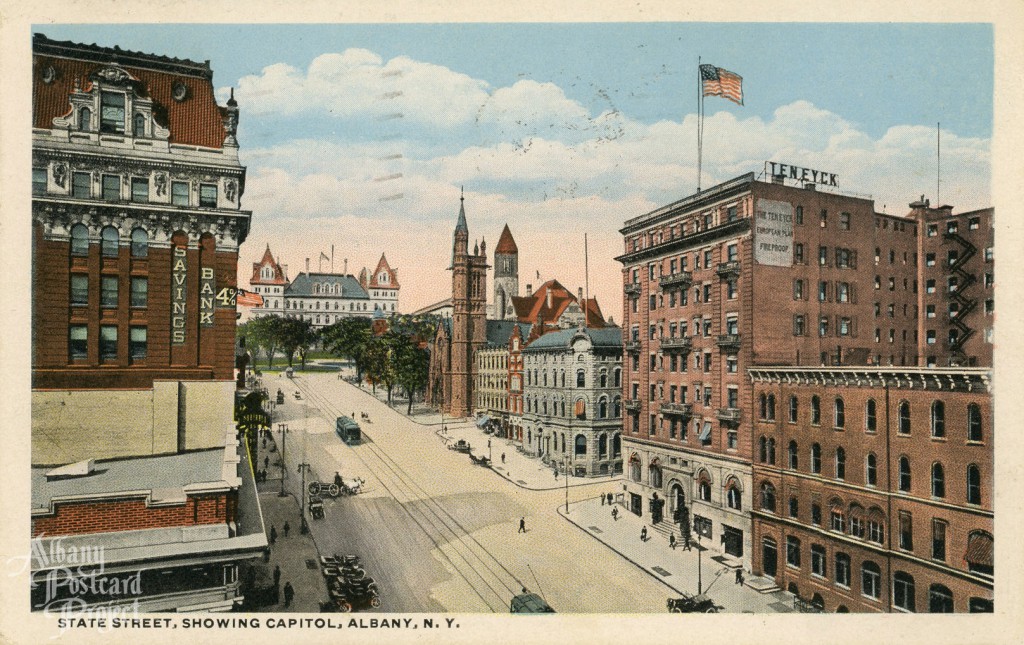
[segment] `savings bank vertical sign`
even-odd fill
[[[171,318],[172,336],[172,345],[183,345],[185,341],[186,319],[186,286],[187,272],[186,249],[175,245],[172,252],[171,293],[172,314]]]
[[[754,237],[755,248],[754,253],[755,260],[758,264],[770,266],[791,266],[793,261],[793,206],[788,202],[758,199],[755,210]]]

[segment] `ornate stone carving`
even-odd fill
[[[118,67],[107,67],[94,72],[90,76],[90,80],[100,80],[117,85],[127,85],[130,81],[134,80],[126,71]]]
[[[46,84],[51,84],[57,77],[57,71],[51,64],[42,69],[41,73],[41,77],[42,81]]]
[[[225,183],[225,193],[226,199],[230,202],[234,203],[237,185],[234,179],[227,179]]]
[[[167,175],[161,172],[155,173],[154,181],[156,189],[156,194],[159,196],[163,196],[166,194],[167,184]]]
[[[66,184],[67,175],[68,169],[65,163],[61,162],[54,165],[53,170],[54,181],[59,187],[64,188]]]
[[[188,86],[179,81],[174,83],[172,87],[172,97],[175,101],[182,102],[189,98],[190,92]]]

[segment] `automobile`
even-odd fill
[[[460,439],[455,442],[449,445],[448,449],[458,452],[467,453],[467,455],[470,451],[470,445],[465,439]]]
[[[523,590],[525,592],[512,598],[510,605],[510,613],[532,614],[557,613],[540,595]]]
[[[667,599],[667,607],[670,612],[675,613],[717,613],[721,607],[717,606],[711,598],[704,594],[696,595],[688,595],[684,594],[683,597],[675,599],[671,598]]]

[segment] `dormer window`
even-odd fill
[[[100,131],[104,133],[125,133],[125,94],[118,92],[107,92],[105,91],[101,93],[101,116]]]
[[[86,132],[91,131],[91,109],[84,107],[79,110],[79,121],[78,126],[80,130]]]
[[[141,137],[145,136],[145,122],[146,120],[144,114],[136,114],[133,119],[133,136],[137,137]]]

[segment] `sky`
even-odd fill
[[[661,23],[260,25],[43,25],[34,29],[49,37],[210,62],[221,104],[233,89],[240,108],[240,158],[248,171],[242,207],[253,212],[251,232],[239,255],[242,287],[267,244],[294,277],[309,259],[316,271],[320,252],[335,250],[335,270],[373,268],[382,252],[399,272],[401,310],[410,311],[450,296],[450,242],[463,188],[471,241],[484,238],[492,250],[506,221],[520,248],[520,289],[554,277],[573,292],[584,283],[584,234],[588,243],[590,290],[607,314],[621,321],[621,227],[624,221],[696,191],[697,58],[743,76],[744,106],[716,97],[705,98],[702,188],[763,167],[770,160],[837,173],[841,191],[873,198],[879,211],[902,215],[922,193],[936,202],[937,124],[941,123],[942,197],[956,212],[991,206],[991,145],[993,122],[993,29],[984,24]]]

